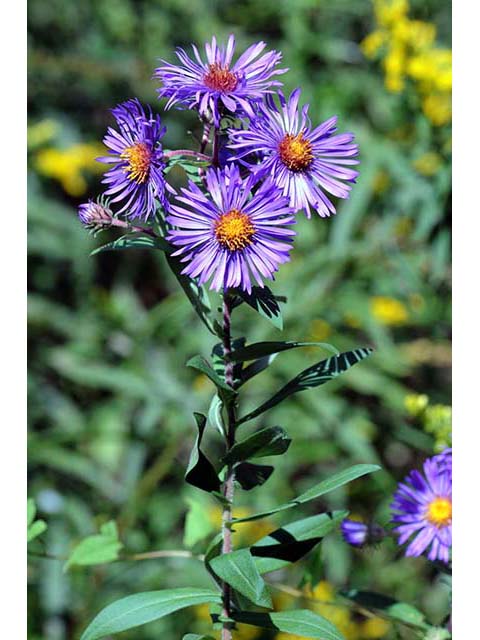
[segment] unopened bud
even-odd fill
[[[86,228],[96,231],[110,227],[112,224],[112,218],[113,216],[111,210],[101,201],[96,202],[89,200],[89,202],[80,205],[78,211],[79,219]]]
[[[345,541],[352,546],[361,547],[370,544],[375,544],[381,541],[385,536],[385,532],[383,528],[375,523],[366,523],[348,519],[344,519],[341,524],[341,529],[342,535]]]

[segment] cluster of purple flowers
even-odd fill
[[[419,556],[425,553],[432,562],[438,560],[448,565],[452,543],[452,451],[450,447],[441,453],[426,460],[423,466],[423,473],[413,469],[398,486],[391,507],[393,513],[392,522],[400,545],[407,544],[405,556]],[[369,525],[346,518],[342,523],[341,528],[344,539],[353,546],[361,547],[380,538],[381,528],[376,525]]]
[[[263,278],[272,278],[281,263],[287,262],[295,233],[290,227],[295,221],[295,214],[303,210],[310,219],[312,210],[324,217],[336,212],[330,197],[347,198],[358,173],[354,168],[358,149],[352,133],[336,134],[336,116],[313,128],[308,116],[309,104],[299,107],[300,89],[295,90],[287,99],[279,89],[281,83],[275,78],[288,70],[277,68],[282,56],[276,51],[264,52],[266,45],[262,42],[252,45],[234,63],[235,41],[233,34],[225,46],[219,46],[215,38],[205,45],[205,57],[193,46],[193,59],[182,49],[177,49],[178,65],[163,61],[153,76],[161,81],[158,96],[167,99],[166,107],[196,109],[205,126],[205,137],[198,155],[203,154],[213,127],[212,161],[197,185],[192,179],[179,195],[167,182],[165,170],[171,157],[182,152],[165,152],[161,143],[166,131],[159,116],[133,98],[111,110],[118,127],[109,127],[103,142],[110,153],[98,160],[111,166],[103,179],[110,202],[122,204],[115,215],[122,214],[128,219],[140,218],[147,222],[161,214],[168,227],[167,239],[186,266],[183,272],[216,289],[238,287],[249,292],[253,283],[263,286]],[[90,202],[80,206],[80,219],[94,229],[99,204]]]

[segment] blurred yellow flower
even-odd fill
[[[429,397],[425,394],[408,394],[404,400],[404,404],[407,411],[411,416],[416,416],[423,412],[427,406],[429,402]]]
[[[360,636],[362,640],[373,639],[381,639],[387,634],[390,629],[391,625],[388,621],[378,617],[373,617],[364,621],[360,626]]]
[[[311,322],[310,328],[310,336],[312,340],[317,341],[322,341],[326,339],[331,335],[332,331],[330,324],[325,321],[321,319],[316,319]]]
[[[374,177],[372,186],[374,193],[379,194],[383,193],[387,189],[390,184],[390,176],[388,172],[382,169],[376,172]]]
[[[210,387],[209,382],[207,377],[203,374],[200,374],[194,378],[192,386],[193,386],[194,391],[201,393],[208,388]]]
[[[371,312],[375,319],[382,324],[394,326],[402,325],[406,323],[409,317],[407,309],[400,301],[390,297],[380,296],[371,298],[370,305]]]
[[[209,604],[201,605],[193,607],[194,617],[201,623],[208,623],[209,627],[208,630],[208,634],[215,638],[220,638],[221,631],[212,631],[210,628],[211,621]],[[251,625],[237,624],[234,636],[236,640],[254,640],[262,634],[262,629]]]
[[[365,37],[360,46],[366,58],[375,58],[380,51],[383,58],[383,66],[385,74],[385,86],[390,93],[402,93],[406,87],[406,79],[409,78],[414,81],[415,89],[422,100],[422,109],[427,118],[436,126],[447,124],[451,119],[451,111],[449,107],[452,85],[452,50],[436,46],[436,28],[434,24],[418,20],[411,20],[408,14],[409,6],[407,0],[373,0],[377,28]]]
[[[261,538],[269,534],[273,529],[272,525],[265,520],[256,520],[235,524],[233,528],[233,540],[235,546],[247,546],[252,544]],[[220,529],[222,522],[222,511],[219,505],[213,505],[209,508],[208,515],[213,526]],[[239,507],[234,509],[234,518],[241,518],[247,517],[252,514],[251,510],[243,507]]]
[[[344,320],[347,326],[351,327],[356,329],[361,327],[361,323],[359,318],[355,315],[348,312],[344,314]]]
[[[332,585],[326,581],[321,581],[312,589],[306,589],[306,595],[314,600],[310,600],[310,608],[333,623],[347,640],[360,640],[359,630],[356,622],[352,620],[350,610],[346,607],[331,604],[327,604],[335,600],[335,591]],[[317,599],[320,602],[312,602]]]
[[[374,58],[383,45],[386,43],[386,33],[382,30],[376,30],[369,34],[365,37],[360,46],[365,56],[369,58]]]
[[[95,143],[78,143],[66,149],[48,148],[40,150],[34,158],[34,166],[41,175],[55,179],[60,182],[65,192],[74,197],[82,195],[87,190],[87,184],[83,172],[100,173],[105,171],[101,164],[95,161],[96,157],[105,153],[102,145]]]
[[[433,124],[439,126],[447,123],[451,121],[452,114],[451,99],[451,94],[433,94],[426,96],[422,103],[423,112]]]
[[[427,176],[431,176],[437,173],[442,164],[442,159],[440,155],[434,152],[427,152],[416,159],[413,163],[414,168],[421,174]]]

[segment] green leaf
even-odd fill
[[[274,471],[274,467],[270,465],[264,465],[254,464],[247,462],[242,462],[235,468],[235,478],[244,490],[248,491],[258,486],[262,485],[267,481]]]
[[[380,469],[379,465],[362,464],[358,464],[337,473],[316,485],[296,498],[293,499],[288,502],[270,510],[234,520],[234,522],[245,522],[260,519],[281,511],[287,510],[296,506],[314,499],[362,476]]]
[[[281,455],[286,452],[291,442],[291,440],[281,426],[265,428],[254,433],[244,440],[234,445],[223,459],[224,464],[232,464],[252,458],[267,456]]]
[[[262,316],[271,322],[277,329],[282,330],[283,328],[283,321],[279,304],[278,303],[278,299],[267,286],[262,287],[254,286],[250,294],[245,291],[239,290],[236,292],[245,302]]]
[[[186,267],[178,258],[170,255],[166,255],[167,262],[169,266],[200,319],[211,333],[216,336],[217,334],[210,318],[211,308],[207,291],[205,287],[200,285],[194,280],[181,272]]]
[[[240,380],[242,384],[243,384],[253,377],[260,373],[268,367],[276,358],[278,354],[275,353],[269,356],[265,356],[256,360],[246,367],[242,369],[240,376]]]
[[[222,436],[225,436],[225,428],[223,420],[222,413],[223,403],[218,394],[215,394],[212,399],[208,411],[208,422],[217,429]]]
[[[40,519],[40,520],[35,521],[36,511],[36,506],[34,500],[31,498],[27,498],[27,544],[33,540],[43,533],[47,529],[47,525],[45,521]]]
[[[348,515],[348,511],[334,511],[305,518],[285,525],[256,542],[250,549],[258,569],[261,574],[277,570],[297,561],[312,549],[329,533],[338,527],[344,518]]]
[[[413,627],[423,629],[427,629],[429,625],[426,624],[424,614],[410,604],[397,601],[389,596],[369,591],[349,590],[351,591],[341,592],[342,596],[368,609],[387,617]]]
[[[332,623],[321,616],[309,610],[292,610],[288,611],[270,613],[236,612],[232,613],[232,618],[241,623],[247,624],[263,628],[276,630],[295,635],[321,640],[344,640],[344,638]]]
[[[269,608],[273,607],[270,595],[267,586],[261,577],[251,554],[248,549],[241,549],[231,553],[223,554],[212,559],[210,563],[211,567],[215,574],[248,599],[253,603],[259,606]]]
[[[237,424],[241,424],[254,418],[275,406],[292,394],[322,385],[335,378],[371,354],[373,350],[370,348],[360,348],[352,351],[342,353],[338,355],[322,361],[308,368],[303,371],[289,382],[278,392],[266,402],[252,412],[237,421]]]
[[[43,520],[37,520],[28,527],[27,532],[27,543],[32,541],[40,535],[47,529],[47,523]]]
[[[213,640],[215,639],[211,636],[195,634],[189,634],[191,633],[184,635],[182,640]]]
[[[165,616],[180,609],[191,606],[209,603],[221,603],[220,595],[216,592],[207,589],[185,588],[163,590],[140,593],[120,599],[104,608],[94,619],[83,633],[80,640],[96,640],[103,637],[142,625]]]
[[[107,563],[117,560],[119,556],[119,551],[124,547],[118,537],[118,530],[114,521],[110,521],[100,527],[100,534],[90,536],[81,541],[72,551],[64,567],[65,570],[72,566],[84,566]]]
[[[220,391],[227,392],[228,395],[232,395],[236,393],[219,375],[213,368],[207,360],[202,356],[197,355],[190,359],[185,365],[193,368],[207,376],[215,385]]]
[[[312,346],[319,347],[331,352],[336,355],[340,354],[334,346],[327,343],[319,342],[305,342],[283,341],[274,341],[272,342],[261,342],[252,344],[242,348],[234,349],[231,355],[231,359],[236,362],[240,362],[252,360],[274,354],[293,349]]]
[[[200,449],[201,442],[206,425],[206,417],[202,414],[198,413],[194,413],[198,431],[195,443],[192,449],[187,469],[185,475],[185,480],[190,484],[207,492],[220,491],[221,484],[217,474],[212,464]]]
[[[198,542],[204,539],[213,531],[214,527],[210,517],[203,501],[196,500],[192,498],[187,498],[187,501],[189,508],[185,521],[184,534],[184,544],[187,548],[191,548]]]
[[[36,508],[34,500],[32,498],[28,498],[27,501],[27,527],[29,526],[33,523],[36,513]]]
[[[112,251],[136,248],[145,249],[144,248],[161,250],[167,253],[171,251],[171,247],[164,238],[158,237],[154,238],[148,235],[138,234],[127,234],[92,251],[90,255],[92,256],[107,251]]]

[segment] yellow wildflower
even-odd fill
[[[371,312],[375,319],[382,324],[394,326],[405,324],[409,317],[408,311],[402,302],[393,298],[382,296],[376,296],[371,299]]]
[[[389,27],[397,23],[407,14],[409,7],[407,0],[374,0],[375,15],[378,23],[382,26]]]
[[[312,589],[306,590],[306,595],[311,598],[310,605],[311,609],[327,619],[334,624],[347,640],[359,640],[360,637],[357,623],[351,619],[349,608],[331,604],[327,604],[335,600],[335,591],[331,584],[326,581],[321,581]],[[320,602],[312,602],[316,600]]]
[[[36,169],[41,175],[58,180],[61,184],[63,189],[70,195],[76,197],[81,195],[87,190],[87,184],[83,172],[95,173],[104,171],[104,167],[95,161],[96,157],[104,152],[103,146],[95,143],[79,143],[65,149],[47,148],[39,151],[36,155],[34,162]]]
[[[383,638],[388,632],[391,626],[390,622],[378,617],[369,618],[362,623],[360,627],[360,635],[363,640],[371,639],[375,640]]]
[[[369,58],[374,58],[383,45],[386,43],[387,35],[385,31],[381,30],[376,30],[366,36],[362,42],[361,41],[360,47],[365,56]]]
[[[437,173],[442,164],[442,159],[440,155],[434,152],[428,152],[416,159],[413,163],[414,168],[421,174],[427,176],[431,176]]]
[[[440,126],[449,123],[452,117],[451,96],[450,94],[431,94],[424,99],[422,103],[423,112],[434,125]]]
[[[423,394],[409,394],[404,398],[404,403],[405,407],[410,415],[416,416],[422,413],[425,409],[429,403],[429,399],[427,395]]]

